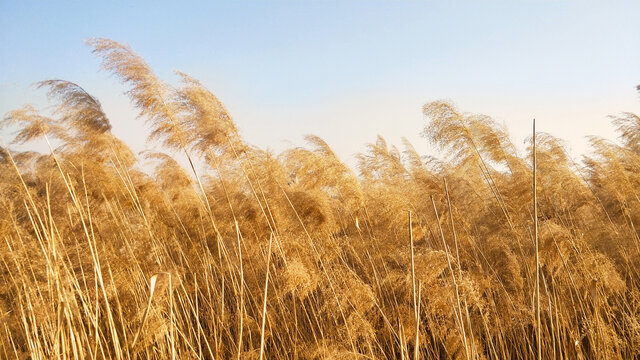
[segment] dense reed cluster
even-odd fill
[[[29,106],[7,113],[1,125],[15,131],[13,144],[44,140],[51,148],[47,154],[0,149],[0,358],[164,359],[171,358],[241,359],[261,358],[292,359],[416,359],[420,358],[465,359],[538,358],[628,359],[640,356],[640,197],[640,117],[628,112],[614,119],[621,142],[591,137],[592,153],[578,164],[569,157],[561,140],[540,132],[525,154],[519,154],[505,130],[489,117],[461,112],[447,102],[426,103],[424,137],[442,151],[442,159],[422,157],[406,140],[402,151],[380,137],[358,156],[358,175],[345,165],[320,137],[308,136],[308,146],[273,154],[245,142],[221,101],[198,81],[180,72],[180,86],[172,86],[157,77],[147,63],[127,46],[104,38],[88,41],[104,68],[122,81],[133,104],[152,128],[151,138],[162,142],[170,154],[187,158],[187,168],[166,153],[144,153],[139,157],[110,132],[111,125],[98,100],[74,83],[55,79],[41,82],[56,110],[46,115]],[[534,209],[532,157],[537,156],[537,218]]]

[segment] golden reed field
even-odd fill
[[[358,156],[357,172],[344,164],[320,137],[307,136],[307,145],[277,154],[246,144],[221,101],[197,80],[179,72],[180,86],[173,87],[155,76],[148,64],[129,47],[105,38],[87,41],[105,70],[117,76],[134,106],[169,153],[189,159],[186,167],[166,153],[148,152],[137,155],[110,132],[111,126],[98,100],[75,84],[59,79],[40,82],[56,109],[47,115],[29,106],[6,113],[1,123],[6,132],[13,131],[13,141],[0,149],[0,358],[13,359],[633,359],[640,355],[640,117],[627,112],[613,119],[620,141],[590,137],[591,151],[579,164],[570,159],[560,139],[541,132],[529,139],[526,154],[519,154],[504,129],[488,116],[466,113],[443,101],[424,104],[425,126],[422,135],[442,153],[442,158],[422,157],[406,141],[399,149],[379,137]],[[49,144],[50,152],[12,151],[9,147],[33,141]]]

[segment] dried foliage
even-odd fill
[[[174,88],[156,77],[148,64],[128,47],[106,38],[88,41],[104,66],[126,84],[131,102],[152,125],[151,137],[188,156],[188,168],[166,153],[144,153],[144,162],[110,132],[111,125],[98,100],[76,84],[61,80],[41,81],[55,107],[49,115],[29,106],[5,114],[0,126],[15,130],[12,146],[43,139],[51,146],[49,154],[0,149],[0,358],[107,358],[112,359],[171,358],[304,358],[311,359],[394,358],[492,359],[537,357],[538,333],[542,358],[630,359],[640,357],[640,238],[637,227],[640,220],[640,117],[626,112],[613,120],[620,142],[591,137],[592,151],[580,164],[570,158],[562,141],[542,132],[536,135],[539,262],[533,233],[532,166],[533,144],[520,156],[504,128],[487,116],[463,113],[443,100],[426,104],[423,110],[428,122],[422,134],[445,155],[439,159],[422,157],[406,139],[401,150],[379,137],[358,158],[358,175],[345,165],[322,138],[308,135],[306,145],[275,154],[247,145],[222,102],[198,81],[179,71],[180,87]],[[540,291],[540,328],[536,318],[536,286]]]

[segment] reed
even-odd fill
[[[487,116],[462,112],[446,101],[425,104],[423,137],[442,153],[440,158],[422,157],[406,139],[399,149],[380,136],[357,157],[357,169],[348,167],[322,138],[307,135],[306,144],[275,154],[247,143],[221,101],[198,80],[178,71],[177,86],[158,78],[146,61],[127,46],[105,38],[88,41],[105,69],[121,80],[132,103],[151,128],[150,140],[162,143],[166,152],[136,154],[111,132],[111,123],[98,100],[77,84],[61,80],[42,81],[36,88],[46,90],[53,107],[43,112],[30,105],[6,113],[0,125],[13,133],[12,142],[0,148],[0,358],[180,359],[322,359],[329,358],[405,359],[566,358],[625,359],[640,357],[640,195],[640,116],[624,112],[612,120],[620,139],[590,138],[592,150],[579,162],[570,158],[561,139],[534,130],[522,155],[503,127]],[[50,145],[47,153],[19,150],[34,140]],[[183,167],[176,156],[185,156],[189,165]]]

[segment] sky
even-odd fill
[[[201,80],[226,105],[247,142],[277,152],[293,146],[304,146],[304,134],[317,134],[326,140],[344,161],[355,166],[354,156],[380,135],[400,147],[403,135],[423,154],[439,154],[420,134],[427,122],[421,112],[422,104],[441,99],[453,102],[461,111],[488,115],[507,127],[515,143],[523,150],[525,138],[530,135],[532,118],[536,118],[537,129],[567,140],[574,158],[588,152],[587,134],[615,139],[616,135],[608,117],[626,111],[640,113],[640,95],[635,88],[640,82],[640,1],[357,1],[163,1],[0,1],[0,115],[29,103],[45,109],[48,104],[42,90],[35,89],[31,84],[45,79],[62,79],[75,82],[100,100],[113,125],[113,132],[137,151],[160,146],[145,141],[149,130],[124,93],[128,88],[99,67],[100,61],[83,42],[88,38],[105,37],[128,44],[149,62],[158,76],[170,83],[178,83],[173,70],[181,70]],[[12,136],[0,131],[0,143],[7,143]]]

